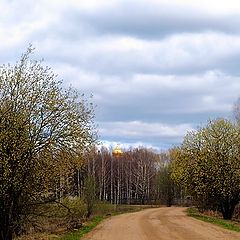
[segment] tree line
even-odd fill
[[[180,193],[182,189],[172,182],[170,174],[170,169],[169,164],[170,160],[170,156],[167,152],[157,153],[152,150],[141,147],[129,150],[125,150],[121,156],[114,156],[110,150],[104,147],[99,150],[97,147],[93,147],[90,151],[85,154],[81,167],[76,169],[74,174],[70,175],[66,175],[61,180],[60,184],[60,177],[55,189],[57,190],[52,192],[55,196],[55,198],[68,197],[84,197],[87,186],[90,178],[94,186],[86,191],[91,191],[94,196],[95,200],[117,204],[164,204],[171,206],[174,199],[181,199]]]
[[[96,195],[99,200],[104,201],[108,201],[114,204],[148,204],[158,202],[161,194],[159,189],[157,189],[157,180],[160,173],[164,167],[162,163],[166,153],[158,154],[151,150],[144,148],[137,148],[125,151],[121,156],[117,157],[112,154],[107,148],[101,148],[101,150],[93,149],[86,158],[85,168],[87,175],[92,177],[96,183]],[[85,184],[77,184],[79,187]],[[78,190],[79,194],[84,191]]]

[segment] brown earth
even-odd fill
[[[186,215],[185,208],[170,207],[172,208],[161,208],[149,209],[134,213],[130,213],[112,217],[104,221],[100,224],[91,232],[84,237],[83,240],[235,240],[240,239],[240,233],[229,231],[212,224],[200,221],[187,216]]]

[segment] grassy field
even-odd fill
[[[233,231],[240,232],[240,227],[239,223],[232,221],[210,216],[199,213],[197,209],[195,208],[188,208],[187,213],[187,215],[206,222],[214,224],[226,229]]]

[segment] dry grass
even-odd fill
[[[30,217],[31,221],[28,225],[25,226],[26,234],[19,237],[15,240],[43,240],[56,239],[69,233],[76,232],[76,229],[84,229],[83,224],[87,221],[86,216],[86,206],[82,200],[78,198],[73,199],[64,199],[61,205],[56,203],[40,206],[36,209],[35,214]],[[107,203],[100,202],[95,204],[93,211],[93,220],[96,217],[100,217],[102,220],[104,217],[118,214],[128,212],[138,211],[146,208],[153,207],[146,205],[145,206],[139,205],[114,205]]]

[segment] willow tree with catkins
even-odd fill
[[[62,82],[57,80],[57,76],[52,71],[49,67],[43,65],[42,61],[32,61],[30,58],[33,50],[31,46],[22,56],[19,62],[14,65],[3,65],[0,69],[0,217],[0,240],[11,240],[14,234],[19,231],[33,208],[37,204],[42,204],[51,200],[54,183],[58,179],[71,173],[80,164],[82,154],[90,148],[96,137],[93,120],[94,116],[93,106],[90,100],[79,94],[71,88],[67,89],[62,89]]]

